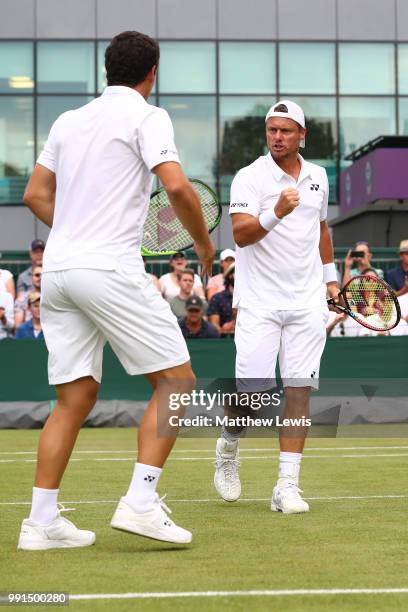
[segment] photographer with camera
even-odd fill
[[[349,280],[355,276],[365,274],[369,270],[373,270],[378,278],[383,279],[384,275],[383,270],[374,268],[371,263],[373,254],[370,249],[368,242],[362,241],[358,241],[353,250],[349,250],[344,261],[344,265],[343,288]]]

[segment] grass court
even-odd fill
[[[35,453],[39,432],[31,430],[0,430],[0,508],[1,514],[0,591],[62,591],[71,593],[71,610],[144,610],[148,611],[189,610],[331,610],[404,610],[408,609],[407,530],[408,497],[407,480],[408,438],[310,438],[307,445],[301,473],[301,484],[311,508],[310,514],[286,515],[269,511],[270,499],[276,476],[278,453],[278,439],[246,438],[241,443],[243,497],[237,503],[229,504],[218,499],[212,484],[215,438],[179,438],[157,489],[173,511],[172,517],[178,524],[193,531],[193,543],[185,547],[158,542],[112,530],[109,523],[118,499],[126,491],[135,459],[135,431],[130,429],[83,429],[61,487],[60,501],[74,510],[63,514],[79,527],[95,530],[97,539],[94,547],[59,551],[25,552],[16,549],[21,520],[28,516],[35,465]],[[353,593],[353,589],[370,589],[363,593]],[[389,589],[402,589],[402,592],[383,592]]]

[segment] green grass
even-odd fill
[[[407,475],[408,439],[310,439],[302,469],[302,485],[305,498],[361,496],[366,499],[310,500],[311,513],[286,516],[269,511],[269,501],[276,474],[278,452],[276,439],[244,439],[241,443],[243,499],[232,505],[218,500],[212,486],[214,438],[180,439],[160,481],[159,493],[168,493],[166,501],[173,511],[172,519],[194,532],[193,544],[183,548],[152,541],[109,529],[109,522],[117,500],[126,490],[133,470],[135,431],[126,429],[88,429],[81,432],[73,458],[63,482],[60,500],[77,509],[66,515],[79,526],[97,531],[96,545],[87,549],[40,552],[17,552],[16,547],[21,520],[28,515],[29,505],[1,505],[0,591],[66,591],[72,594],[179,591],[362,588],[408,588],[406,556],[408,542],[407,517],[408,504]],[[76,610],[278,610],[285,606],[290,610],[404,610],[408,608],[408,595],[311,595],[283,597],[232,597],[173,599],[72,601],[70,607]],[[35,451],[39,431],[0,431],[0,502],[29,502],[36,456],[10,453]],[[369,498],[374,495],[407,495],[400,498]],[[342,447],[382,447],[346,451]],[[79,501],[105,501],[98,504],[70,503]],[[98,461],[107,458],[128,458],[124,461]],[[346,454],[359,457],[341,457]]]

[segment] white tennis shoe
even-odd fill
[[[111,523],[112,528],[132,533],[157,540],[181,544],[186,544],[192,542],[192,533],[178,526],[170,519],[166,513],[171,514],[171,511],[164,502],[157,494],[152,510],[144,513],[138,513],[125,502],[121,499],[113,516]]]
[[[303,513],[309,511],[309,506],[307,502],[303,500],[300,494],[302,492],[295,481],[287,478],[280,478],[273,490],[271,505],[271,511],[279,511],[283,513]]]
[[[89,546],[94,544],[96,537],[94,532],[85,530],[79,530],[71,521],[59,515],[48,526],[42,526],[37,524],[28,519],[23,519],[18,545],[18,549],[25,550],[44,550],[56,548],[72,548]]]
[[[230,442],[221,437],[217,440],[216,449],[216,457],[215,464],[216,468],[214,476],[214,485],[218,493],[225,501],[232,502],[237,500],[241,494],[241,483],[239,477],[239,452],[238,441]]]

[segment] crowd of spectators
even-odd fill
[[[30,246],[30,253],[31,265],[18,276],[16,290],[12,272],[0,268],[0,340],[7,338],[14,338],[18,340],[27,338],[40,339],[44,338],[41,326],[40,315],[42,264],[43,255],[45,248],[45,243],[41,240],[33,240]]]
[[[372,267],[371,263],[373,255],[368,243],[364,241],[357,242],[353,250],[349,250],[344,261],[344,273],[342,281],[342,287],[354,276],[368,274],[385,280],[394,291],[399,301],[401,312],[401,320],[395,328],[385,332],[373,331],[362,326],[353,319],[342,313],[330,312],[329,319],[326,330],[329,337],[351,337],[374,336],[397,336],[408,335],[408,240],[401,240],[399,247],[400,263],[395,267],[385,272],[381,269]]]
[[[219,261],[220,271],[209,279],[205,291],[201,279],[189,265],[185,252],[179,251],[170,257],[169,265],[170,271],[157,278],[154,274],[149,274],[151,281],[169,303],[171,310],[177,318],[183,335],[187,338],[209,338],[230,337],[234,336],[236,311],[232,308],[235,274],[235,252],[231,249],[226,249],[221,252]],[[33,240],[30,246],[31,265],[18,276],[16,288],[12,273],[5,269],[0,269],[0,340],[10,337],[18,340],[24,338],[43,339],[40,317],[42,262],[45,245],[42,240]],[[373,255],[368,243],[364,241],[357,242],[353,249],[349,250],[344,261],[344,275],[339,280],[343,286],[356,275],[369,274],[385,280],[395,292],[399,300],[402,316],[399,325],[388,332],[376,332],[368,330],[346,315],[331,311],[327,325],[327,334],[331,337],[345,337],[375,335],[408,335],[408,240],[402,240],[399,247],[400,262],[397,266],[386,271],[372,266]]]
[[[207,297],[200,277],[188,265],[188,260],[184,252],[180,251],[171,256],[169,263],[170,271],[159,278],[159,288],[164,298],[168,301],[173,312],[177,318],[184,337],[189,338],[209,338],[233,336],[235,327],[235,314],[232,308],[232,301],[234,286],[234,274],[235,252],[231,249],[224,249],[220,255],[220,272],[209,279],[207,286]]]

